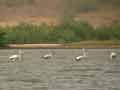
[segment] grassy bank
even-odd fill
[[[105,41],[107,40],[103,41],[85,41],[74,43],[65,44],[65,46],[64,44],[65,48],[120,48],[120,40],[115,41],[109,40]]]

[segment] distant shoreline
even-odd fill
[[[10,44],[9,43],[8,48],[59,48],[64,46],[61,44]]]
[[[42,49],[46,49],[50,48],[53,49],[51,48],[62,49],[67,49],[82,48],[99,48],[97,49],[102,48],[120,48],[120,41],[119,40],[117,41],[83,41],[75,43],[71,43],[61,44],[12,44],[6,45],[8,46],[4,48],[13,49],[21,48],[24,49],[37,49],[41,48]]]

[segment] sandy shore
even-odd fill
[[[11,48],[62,48],[64,46],[61,44],[9,44],[8,47]]]
[[[76,45],[68,44],[10,44],[9,43],[8,48],[21,48],[26,49],[39,48],[59,48],[57,49],[62,48],[66,49],[65,48],[67,49],[68,48],[120,48],[120,44],[108,44],[110,45],[106,44],[78,44],[80,45],[74,44]]]

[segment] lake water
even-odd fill
[[[9,62],[9,56],[19,53],[17,49],[0,49],[0,90],[120,90],[120,49],[85,49],[86,52],[88,57],[82,60],[78,61],[75,60],[75,57],[83,54],[81,49],[22,49],[23,53],[24,52],[23,58],[20,62],[19,60],[15,62]],[[44,59],[40,57],[50,52],[54,50],[55,55],[50,59]],[[111,51],[115,51],[118,55],[115,59],[111,60],[110,57],[110,53]]]

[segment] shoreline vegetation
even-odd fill
[[[31,49],[43,48],[43,49],[47,48],[45,49],[50,48],[53,49],[51,48],[58,49],[67,49],[72,48],[70,49],[81,48],[100,48],[98,49],[103,48],[120,48],[120,41],[84,41],[75,43],[59,44],[9,44],[7,47],[8,49],[11,48],[9,49],[14,48],[12,49],[16,48]]]
[[[0,47],[2,47],[4,46],[8,48],[84,48],[82,47],[89,48],[120,48],[120,23],[113,23],[113,24],[109,26],[105,26],[97,27],[95,28],[87,23],[88,22],[74,21],[73,19],[69,18],[65,18],[65,19],[60,25],[54,26],[50,26],[46,24],[36,25],[24,23],[20,23],[19,25],[13,26],[0,27]]]

